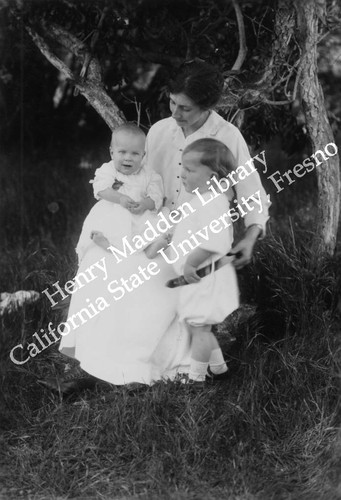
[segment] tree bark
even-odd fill
[[[227,76],[225,80],[225,91],[218,108],[225,112],[237,108],[242,109],[246,107],[267,103],[271,105],[280,105],[287,104],[295,100],[294,92],[291,96],[285,95],[285,101],[274,101],[272,98],[274,90],[282,85],[282,82],[290,79],[294,73],[295,68],[289,61],[292,57],[292,51],[291,42],[294,35],[295,23],[295,11],[291,2],[287,0],[277,0],[274,24],[274,32],[271,53],[268,60],[264,61],[263,69],[257,80],[247,84],[241,84],[232,70],[240,70],[242,59],[237,58],[231,71],[232,74]],[[236,11],[238,21],[239,33],[243,32],[241,13]],[[240,47],[246,44],[241,51],[244,56],[247,52],[246,43],[240,34]],[[235,0],[233,5],[238,5]],[[238,67],[235,65],[239,61]]]
[[[91,54],[85,45],[73,35],[61,27],[53,24],[45,27],[43,36],[37,33],[32,27],[28,26],[26,28],[36,46],[51,64],[59,70],[73,84],[88,101],[105,121],[111,130],[113,130],[126,121],[124,115],[107,93],[102,82],[100,65],[96,58]],[[63,48],[74,54],[82,64],[87,58],[88,62],[88,67],[87,76],[83,78],[74,74],[74,73],[57,54],[51,47],[50,40],[58,44]]]
[[[278,0],[275,24],[275,37],[270,58],[260,79],[253,85],[243,89],[238,81],[231,75],[231,86],[222,100],[221,108],[242,107],[246,104],[264,102],[272,104],[281,104],[290,102],[295,96],[298,81],[300,88],[307,129],[311,140],[313,152],[324,149],[327,144],[335,142],[327,117],[322,90],[318,80],[317,71],[318,20],[325,7],[325,0],[302,0],[298,2]],[[45,57],[74,84],[105,121],[112,130],[125,121],[124,116],[106,92],[102,80],[99,62],[92,55],[85,44],[60,26],[51,25],[40,28],[39,33],[32,28],[27,28],[34,42]],[[334,155],[316,167],[318,186],[318,208],[314,246],[317,252],[322,251],[332,255],[335,249],[340,207],[340,176],[338,155]],[[74,54],[82,65],[87,57],[89,62],[86,78],[75,75],[69,67],[57,56],[56,44]],[[268,101],[269,95],[284,81],[288,82],[296,70],[296,80],[293,95],[285,95],[289,100],[280,103]],[[296,53],[297,45],[292,46],[296,25],[297,36],[301,58]],[[285,69],[285,78],[281,73]],[[296,59],[293,64],[293,54]]]
[[[297,5],[297,16],[298,38],[302,54],[301,61],[300,89],[304,114],[313,152],[319,150],[323,151],[327,144],[335,142],[332,130],[329,123],[325,106],[323,92],[318,79],[317,56],[318,28],[318,20],[323,12],[325,0],[301,0]],[[316,227],[314,242],[315,250],[325,252],[331,256],[335,251],[340,209],[340,181],[339,156],[336,154],[320,164],[316,164],[316,170],[318,185],[318,201]]]

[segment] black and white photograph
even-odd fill
[[[339,0],[0,0],[0,388],[0,500],[341,500],[341,231],[340,227],[341,67],[341,4]]]

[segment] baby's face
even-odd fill
[[[111,143],[110,152],[116,168],[121,173],[128,175],[136,173],[141,167],[141,163],[144,155],[145,143],[145,137],[124,131],[120,131],[115,134]]]

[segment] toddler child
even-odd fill
[[[239,306],[239,294],[235,270],[227,254],[231,248],[233,240],[232,221],[227,227],[222,221],[229,209],[229,199],[224,193],[214,198],[209,188],[210,182],[214,176],[218,180],[223,178],[235,168],[235,160],[229,149],[221,142],[211,138],[196,140],[185,148],[182,158],[182,181],[187,193],[196,190],[190,203],[195,211],[176,225],[172,243],[173,249],[184,244],[186,239],[198,231],[205,236],[207,229],[208,237],[195,236],[202,243],[195,248],[179,255],[173,266],[178,275],[182,275],[187,283],[179,288],[178,310],[179,320],[185,323],[191,336],[191,361],[189,375],[182,382],[203,388],[209,366],[213,375],[221,375],[228,370],[217,340],[211,330],[213,325],[221,322]],[[205,268],[206,275],[200,279],[197,273],[198,268]]]
[[[142,165],[145,147],[145,133],[133,123],[125,123],[113,131],[110,152],[112,160],[96,170],[93,185],[95,198],[99,200],[90,211],[84,222],[80,238],[76,248],[80,262],[87,249],[93,242],[106,250],[111,245],[121,248],[123,237],[129,239],[143,231],[147,220],[153,221],[162,205],[163,199],[163,187],[161,177]],[[157,250],[165,244],[165,238],[160,238],[147,246],[144,250],[149,258],[155,257]]]

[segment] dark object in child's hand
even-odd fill
[[[185,280],[184,276],[180,276],[177,278],[175,278],[171,280],[167,281],[166,286],[170,288],[187,285],[189,283]]]
[[[243,257],[242,256],[242,252],[238,251],[240,252],[234,253],[236,254],[232,253],[227,253],[227,256],[233,256],[237,258]]]
[[[213,271],[215,271],[219,269],[225,265],[231,262],[232,260],[226,256],[224,256],[218,260],[213,263],[209,264],[206,266],[197,270],[196,269],[196,274],[201,278],[205,277]],[[170,288],[187,285],[189,284],[185,279],[183,275],[178,277],[167,281],[166,286]]]

